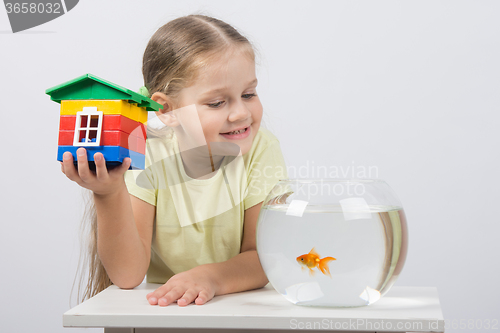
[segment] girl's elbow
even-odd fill
[[[112,280],[113,284],[117,286],[121,289],[132,289],[138,286],[143,282],[144,278],[144,276],[138,276],[140,277],[135,276],[137,277],[126,277],[114,279]]]
[[[117,285],[120,289],[129,290],[133,289],[139,285],[140,284],[135,285],[135,284],[130,285],[127,284],[123,285]]]
[[[269,281],[266,275],[264,274],[265,275],[261,277],[261,280],[259,284],[259,288],[262,288],[266,286],[269,282]]]
[[[142,281],[138,283],[132,282],[128,282],[124,281],[123,283],[122,281],[119,283],[115,283],[115,285],[119,287],[121,289],[132,289],[140,285]]]

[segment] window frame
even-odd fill
[[[97,110],[97,107],[83,107],[83,110],[77,112],[76,117],[75,129],[73,142],[73,146],[84,147],[91,147],[100,146],[101,141],[101,137],[103,116],[103,112]],[[89,133],[92,131],[97,131],[96,140],[95,142],[88,141],[89,140]],[[98,120],[97,127],[91,127],[91,122],[92,116],[98,116]],[[87,141],[81,143],[80,138],[80,132],[85,130],[85,138]],[[85,127],[81,127],[82,117],[87,115],[87,123]]]

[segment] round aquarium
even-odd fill
[[[292,303],[300,305],[342,307],[351,307],[369,305],[380,299],[393,285],[401,271],[406,257],[408,240],[406,220],[402,205],[392,189],[383,180],[350,180],[328,179],[309,180],[303,179],[280,180],[265,200],[260,213],[257,228],[257,250],[261,264],[270,282],[276,290]]]

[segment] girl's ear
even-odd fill
[[[163,108],[156,112],[157,117],[166,125],[170,127],[175,127],[179,125],[178,119],[175,116],[173,112],[174,108],[172,99],[163,93],[159,92],[155,92],[151,97],[152,100],[163,105]]]

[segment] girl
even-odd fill
[[[150,304],[164,306],[175,302],[179,305],[204,304],[215,296],[263,287],[267,282],[256,252],[255,228],[262,202],[278,180],[285,177],[285,167],[278,140],[268,131],[260,127],[263,109],[256,92],[255,54],[249,41],[228,24],[207,16],[192,15],[173,20],[162,27],[152,36],[143,55],[143,72],[146,90],[140,90],[164,106],[157,116],[167,127],[163,133],[148,133],[146,169],[142,172],[128,171],[130,160],[126,158],[120,167],[107,171],[102,153],[95,153],[96,173],[89,171],[85,148],[77,150],[77,170],[73,164],[73,158],[69,152],[63,156],[62,169],[68,178],[93,192],[96,219],[92,226],[94,239],[90,254],[91,265],[85,298],[91,297],[112,283],[122,288],[135,288],[147,277],[147,282],[164,284],[146,296]]]

